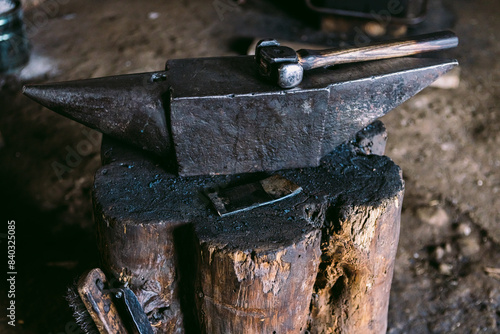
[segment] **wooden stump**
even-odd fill
[[[400,213],[404,187],[400,169],[387,157],[368,154],[383,152],[386,135],[382,122],[376,122],[358,134],[356,141],[341,146],[324,158],[320,167],[277,172],[303,188],[300,194],[275,203],[224,217],[218,216],[205,195],[206,191],[263,177],[259,174],[230,176],[178,177],[167,172],[153,159],[107,138],[102,142],[103,167],[96,173],[94,195],[95,214],[103,269],[111,276],[128,281],[155,327],[157,333],[356,333],[382,333],[386,330],[389,293],[399,233]]]

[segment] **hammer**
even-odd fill
[[[384,42],[380,42],[365,46],[342,49],[310,50],[304,48],[297,51],[285,46],[281,46],[275,39],[266,39],[259,41],[256,47],[255,57],[261,76],[275,82],[282,88],[286,89],[295,87],[302,82],[304,71],[339,64],[394,58],[457,47],[459,38],[452,32],[444,31],[404,39],[400,39]]]

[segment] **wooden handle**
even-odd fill
[[[82,301],[95,324],[100,334],[126,334],[127,330],[119,313],[109,294],[103,292],[103,287],[107,282],[105,274],[98,268],[96,268],[80,278],[78,285],[78,292]]]
[[[299,62],[305,70],[338,64],[366,61],[393,58],[446,49],[458,46],[458,38],[453,32],[447,31],[422,35],[406,39],[402,39],[386,42],[377,43],[362,47],[356,47],[340,50],[336,49],[316,50],[310,50],[302,49],[297,51],[299,58]]]

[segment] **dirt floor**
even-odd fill
[[[2,76],[0,85],[0,211],[2,222],[15,221],[17,255],[16,307],[17,327],[8,326],[4,311],[0,316],[0,333],[78,333],[63,295],[76,276],[85,270],[99,265],[94,237],[90,195],[94,173],[100,164],[100,146],[95,140],[97,133],[39,106],[20,94],[22,83],[56,81],[157,70],[162,69],[167,58],[232,55],[242,53],[252,37],[272,36],[280,39],[304,41],[327,45],[338,44],[338,35],[319,33],[314,25],[314,17],[298,18],[297,11],[278,11],[274,5],[277,1],[247,1],[239,7],[228,1],[119,1],[47,0],[26,11],[26,21],[33,48],[31,63],[17,76]],[[461,81],[458,88],[449,90],[428,88],[383,118],[389,133],[387,155],[402,167],[406,184],[401,226],[401,236],[391,295],[388,333],[500,333],[500,159],[500,63],[496,60],[500,50],[500,2],[491,0],[445,2],[446,15],[434,17],[436,28],[452,27],[460,39],[460,47],[446,54],[460,61]],[[66,164],[69,153],[76,150],[81,153],[63,172],[55,167]],[[0,309],[7,309],[7,290],[0,286]],[[1,229],[0,240],[4,254],[7,229]]]

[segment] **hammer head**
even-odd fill
[[[255,54],[260,76],[278,84],[282,88],[291,88],[297,86],[302,81],[303,75],[303,68],[299,63],[296,51],[288,47],[282,46],[274,39],[263,39],[257,44]]]

